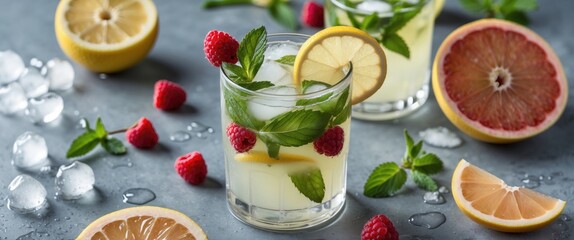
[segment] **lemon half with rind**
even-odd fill
[[[312,80],[324,82],[333,85],[345,77],[345,68],[348,68],[350,61],[352,64],[352,77],[353,81],[352,90],[352,104],[360,103],[375,93],[382,85],[386,76],[387,69],[387,65],[385,53],[376,40],[367,33],[361,30],[347,26],[334,26],[322,30],[311,36],[301,47],[294,62],[293,78],[296,85],[300,85],[305,80]]]
[[[55,16],[55,30],[57,39],[61,48],[68,57],[92,71],[104,73],[110,73],[124,70],[138,63],[147,55],[154,45],[158,32],[158,13],[152,0],[61,0],[57,8]]]

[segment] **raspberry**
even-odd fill
[[[256,137],[255,133],[246,128],[243,127],[235,123],[232,123],[227,126],[226,132],[231,144],[235,150],[239,153],[246,152],[253,148],[256,142]]]
[[[339,126],[335,126],[325,131],[322,136],[315,140],[313,144],[315,149],[319,154],[323,154],[327,156],[335,156],[339,154],[343,147],[344,141],[344,130]]]
[[[126,137],[128,141],[134,146],[138,148],[151,148],[155,146],[158,142],[158,136],[151,122],[146,118],[142,117],[138,122],[131,127],[127,129],[126,133]]]
[[[313,1],[307,1],[304,5],[302,9],[301,17],[301,21],[305,24],[311,27],[315,27],[320,28],[324,27],[324,13],[323,6]]]
[[[364,226],[361,235],[361,240],[399,240],[399,235],[392,223],[385,215],[381,214],[376,216],[375,216],[368,221]]]
[[[207,167],[204,158],[200,152],[195,151],[179,157],[175,162],[174,167],[178,174],[187,182],[193,185],[198,185],[204,182],[207,174]]]
[[[155,83],[154,88],[154,106],[159,109],[166,110],[173,110],[178,108],[183,105],[186,100],[187,96],[186,92],[181,86],[176,83],[166,80],[160,80]]]
[[[237,55],[237,51],[239,47],[239,42],[230,35],[228,33],[215,30],[211,30],[206,36],[204,42],[204,50],[206,57],[211,64],[216,67],[220,67],[223,62],[234,64],[238,61]]]

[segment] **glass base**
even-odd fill
[[[413,95],[401,100],[390,102],[364,102],[354,105],[352,109],[352,117],[357,119],[368,120],[389,120],[403,117],[413,112],[418,109],[427,101],[429,94],[429,88],[427,83]]]
[[[233,216],[245,224],[264,230],[276,232],[283,232],[310,231],[325,227],[333,223],[341,215],[345,200],[345,193],[343,192],[336,195],[331,199],[314,207],[304,209],[288,210],[267,209],[248,204],[240,199],[230,191],[227,191],[228,203],[228,207]]]

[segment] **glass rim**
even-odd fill
[[[332,3],[337,7],[344,10],[345,11],[349,11],[355,14],[368,15],[375,13],[380,17],[392,17],[394,14],[391,9],[385,12],[381,12],[369,11],[361,10],[356,8],[350,7],[341,2],[341,0],[327,0]],[[404,8],[400,11],[403,12],[407,12],[411,11],[415,9],[415,7],[407,7],[409,8]],[[421,0],[425,2],[425,6],[432,0]]]
[[[344,76],[340,79],[338,79],[337,83],[327,88],[320,90],[308,93],[294,94],[287,94],[281,95],[262,92],[254,91],[243,87],[231,80],[223,68],[223,63],[220,68],[220,73],[223,77],[223,81],[234,89],[240,92],[248,94],[254,97],[270,99],[279,100],[286,97],[296,97],[296,100],[305,99],[309,99],[319,97],[325,94],[341,90],[351,84],[351,77],[353,70],[353,66],[351,62],[347,63],[348,69],[344,74]],[[274,33],[272,34],[268,34],[268,37],[279,37],[283,36],[288,37],[293,37],[291,36],[308,38],[311,36],[306,34],[296,33]],[[272,41],[268,43],[280,42],[284,42],[282,41]]]

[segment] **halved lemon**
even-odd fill
[[[361,102],[369,97],[377,91],[382,85],[385,79],[387,70],[387,65],[385,53],[376,40],[367,33],[361,30],[347,26],[335,26],[324,29],[313,35],[302,45],[296,57],[294,64],[293,78],[296,85],[300,85],[303,80],[314,80],[334,84],[344,78],[345,74],[344,70],[351,61],[353,70],[352,75],[353,80],[352,91],[352,104],[356,104]]]
[[[106,73],[121,71],[138,63],[146,56],[155,43],[158,31],[158,17],[156,8],[152,0],[108,0],[104,1],[82,0],[61,0],[57,8],[55,18],[55,31],[58,42],[62,50],[74,61],[81,64],[92,71]]]
[[[559,199],[553,198],[523,187],[508,186],[504,181],[486,171],[475,166],[462,159],[454,171],[452,179],[452,193],[455,201],[461,211],[476,222],[486,227],[496,230],[506,232],[525,232],[535,230],[546,226],[558,217],[565,207],[566,202]]]
[[[116,240],[133,239],[170,239],[193,240],[207,239],[206,235],[199,225],[191,219],[183,214],[177,211],[165,208],[149,206],[128,208],[110,213],[101,217],[90,224],[83,230],[77,238],[77,240],[91,239],[92,240],[105,240],[112,239]]]
[[[279,159],[270,158],[267,152],[257,151],[250,151],[252,152],[242,153],[236,154],[234,158],[236,161],[245,162],[250,162],[266,164],[279,164],[299,162],[306,162],[311,163],[315,161],[305,156],[301,155],[292,154],[286,153],[282,153],[279,155]]]

